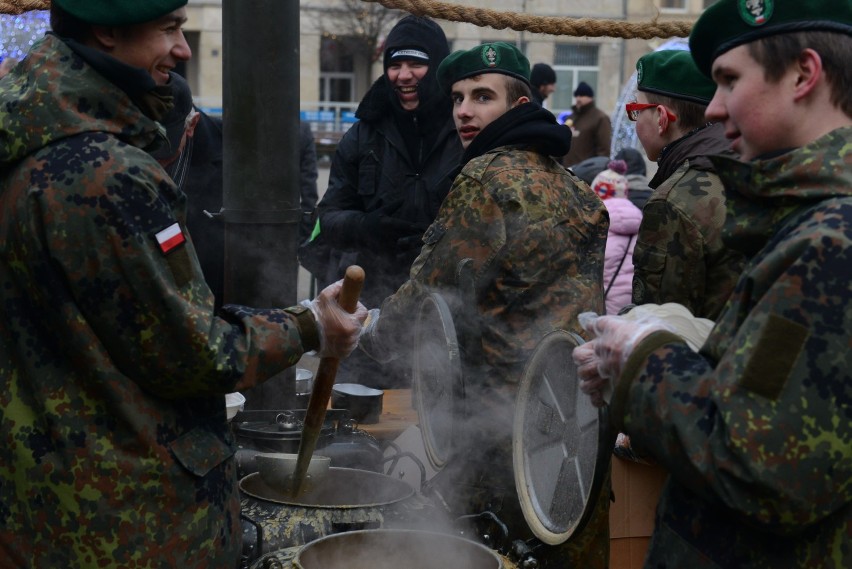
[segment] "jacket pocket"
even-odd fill
[[[206,428],[198,426],[170,443],[170,448],[179,463],[189,471],[199,477],[203,477],[220,464],[235,454],[235,447],[230,441],[224,440]]]
[[[372,196],[376,193],[380,168],[379,162],[375,152],[371,150],[360,160],[358,171],[358,187],[357,191],[360,196]]]
[[[662,285],[663,276],[666,264],[666,253],[638,242],[634,251],[634,273],[632,297],[633,303],[642,304],[658,302],[658,298]]]

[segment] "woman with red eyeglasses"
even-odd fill
[[[698,70],[687,50],[663,50],[644,55],[637,63],[637,100],[626,105],[627,117],[636,122],[637,135],[649,159],[658,163],[658,171],[649,183],[653,192],[645,206],[633,257],[634,267],[632,302],[638,304],[675,302],[686,306],[695,316],[716,320],[744,265],[744,256],[723,246],[720,233],[725,216],[725,203],[723,187],[706,155],[733,154],[720,124],[707,123],[704,112],[715,91],[715,83]]]

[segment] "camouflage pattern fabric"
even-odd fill
[[[449,476],[449,485],[458,487],[462,476],[471,478],[470,488],[486,486],[486,497],[468,495],[459,513],[480,513],[486,506],[513,518],[502,520],[514,529],[521,527],[532,537],[522,518],[514,488],[510,447],[515,399],[522,370],[533,349],[547,332],[559,328],[585,334],[576,320],[579,312],[603,309],[602,277],[608,218],[603,202],[583,183],[552,158],[510,146],[498,148],[468,162],[458,176],[437,217],[424,236],[425,245],[411,269],[410,280],[383,303],[377,331],[377,343],[394,346],[402,353],[413,344],[413,321],[424,293],[436,290],[451,298],[455,293],[457,263],[466,258],[473,258],[476,300],[484,359],[483,372],[465,379],[465,397],[469,404],[467,435],[458,437],[465,445],[463,465],[450,461],[467,472]],[[549,553],[551,566],[607,568],[609,547],[608,518],[609,494],[608,486],[597,505],[595,517],[584,534]],[[501,488],[512,489],[507,495]]]
[[[291,316],[281,311],[227,306],[222,319],[213,315],[213,296],[205,284],[190,240],[164,255],[154,235],[177,222],[185,230],[185,197],[144,149],[162,136],[159,125],[141,113],[126,94],[95,71],[55,36],[49,35],[34,46],[26,59],[0,85],[0,366],[0,567],[145,567],[216,568],[237,566],[241,534],[232,436],[225,419],[224,394],[249,373],[261,381],[296,363],[303,352],[298,327]]]
[[[694,168],[693,159],[687,159],[664,181],[656,188],[643,208],[643,217],[634,252],[633,304],[661,304],[675,302],[686,306],[695,316],[714,320],[718,317],[740,274],[745,262],[744,254],[725,246],[722,240],[722,229],[726,214],[724,189],[719,178],[712,170]],[[699,145],[704,139],[716,136],[725,141],[720,125],[695,134],[679,142],[679,145]]]
[[[753,255],[706,344],[697,354],[665,332],[646,338],[631,355],[612,401],[613,416],[635,444],[672,473],[657,510],[656,528],[645,567],[695,568],[724,567],[763,569],[782,567],[838,569],[852,566],[852,302],[852,127],[836,130],[806,146],[772,159],[747,164],[720,157],[712,159],[727,189],[726,243]]]

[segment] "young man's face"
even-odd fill
[[[662,136],[660,132],[659,113],[656,108],[649,108],[639,111],[639,115],[635,123],[635,131],[650,161],[657,162],[663,147],[666,145],[666,141]],[[650,103],[645,93],[641,91],[636,91],[635,98],[637,103],[647,104]]]
[[[417,88],[419,83],[428,71],[429,67],[426,62],[418,60],[403,60],[392,62],[387,69],[386,74],[400,101],[402,108],[406,110],[415,110],[419,104],[419,98]]]
[[[740,154],[743,160],[751,160],[763,154],[786,147],[792,127],[786,120],[791,114],[792,99],[789,95],[788,85],[793,81],[788,71],[778,83],[770,83],[765,79],[763,67],[750,55],[747,45],[741,45],[726,52],[715,59],[712,68],[713,78],[717,84],[716,92],[706,111],[706,119],[721,122],[724,126],[726,137],[732,140],[732,148]]]
[[[111,28],[114,32],[110,55],[129,65],[146,69],[158,85],[166,85],[169,80],[169,71],[175,68],[179,62],[190,60],[191,52],[181,29],[187,18],[185,8],[180,8],[156,20],[126,27]]]
[[[526,101],[524,97],[513,103],[508,101],[506,78],[502,73],[486,73],[480,75],[460,80],[453,84],[451,97],[453,102],[455,124],[463,146],[466,149],[483,128],[501,116],[515,105]]]

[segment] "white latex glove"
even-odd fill
[[[659,330],[671,330],[670,326],[661,319],[649,315],[631,319],[621,316],[599,316],[594,313],[589,312],[580,314],[578,318],[582,327],[594,335],[594,339],[573,350],[573,359],[578,368],[578,375],[581,381],[580,387],[582,391],[590,396],[594,405],[599,407],[608,403],[612,388],[611,381],[619,378],[629,356],[637,344],[652,332]]]
[[[317,351],[318,357],[346,358],[357,346],[362,330],[362,324],[367,316],[367,308],[359,302],[355,312],[351,314],[342,309],[337,301],[344,281],[340,280],[325,288],[315,299],[309,302],[303,301],[311,310],[316,320],[320,339],[320,347]]]

